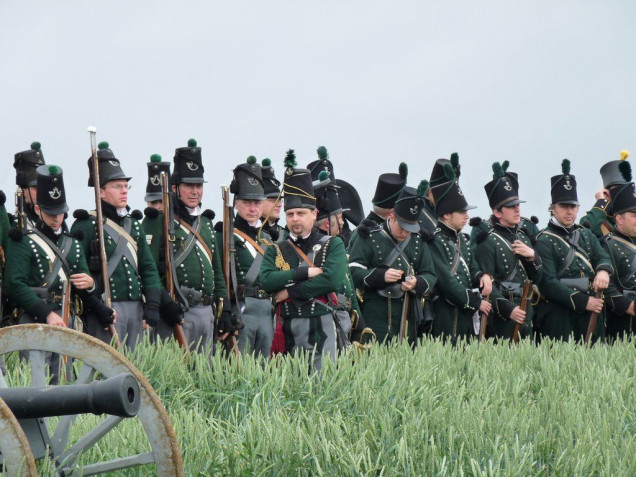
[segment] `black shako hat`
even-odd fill
[[[41,150],[41,144],[38,142],[32,142],[29,150],[15,153],[13,166],[16,171],[16,185],[20,187],[35,187],[37,184],[37,176],[36,169],[40,166],[45,164],[44,156]]]
[[[150,156],[150,162],[147,162],[148,174],[148,181],[146,187],[146,194],[144,200],[147,202],[162,201],[163,195],[161,177],[161,173],[164,172],[170,180],[170,162],[162,162],[162,157],[158,154],[154,154]]]
[[[206,182],[204,179],[204,168],[202,163],[201,148],[197,146],[197,141],[194,139],[189,139],[186,147],[177,148],[175,151],[173,172],[172,177],[172,184],[189,183],[197,184]]]
[[[102,187],[108,182],[114,180],[124,180],[129,181],[132,177],[127,177],[121,168],[120,162],[115,156],[109,146],[109,142],[99,142],[97,154],[98,162],[100,187]],[[92,160],[93,161],[92,155],[88,160],[87,163],[89,170],[89,174],[88,187],[94,187]]]
[[[330,161],[328,152],[324,145],[317,148],[317,152],[319,159],[308,164],[306,168],[310,170],[313,181],[317,181],[319,175],[321,171],[326,171],[329,173],[329,177],[332,183],[332,185],[335,184],[336,179],[332,162]]]
[[[437,159],[433,167],[429,181],[430,187],[432,188],[438,185],[447,181],[447,177],[444,168],[445,164],[450,164],[454,170],[455,176],[458,179],[461,173],[461,166],[459,163],[459,157],[457,152],[451,153],[451,158],[450,160],[443,158]]]
[[[569,159],[563,159],[561,166],[562,166],[562,174],[551,177],[551,190],[552,204],[563,203],[565,204],[580,205],[578,201],[576,181],[575,176],[570,174],[570,169],[571,165]]]
[[[266,198],[278,198],[280,195],[280,188],[281,184],[279,180],[275,178],[275,173],[274,169],[271,165],[271,161],[268,157],[262,160],[262,165],[261,170],[263,182],[264,190],[264,194]]]
[[[262,175],[262,170],[260,164],[258,164],[255,156],[249,156],[245,163],[239,164],[233,171],[233,179],[230,185],[230,191],[236,199],[247,200],[265,200],[264,185]]]
[[[626,160],[622,160],[618,166],[623,182],[615,187],[609,189],[611,201],[610,200],[611,213],[613,216],[629,211],[636,212],[636,192],[632,178],[632,173],[631,164]]]
[[[519,187],[517,174],[512,172],[508,172],[509,162],[504,160],[503,164],[496,162],[492,164],[493,176],[493,180],[489,182],[484,186],[491,209],[496,210],[501,209],[501,207],[509,207],[526,202],[519,199],[518,189]]]
[[[600,172],[602,179],[604,188],[608,189],[615,185],[623,184],[626,183],[619,167],[621,163],[629,157],[629,153],[626,149],[620,152],[620,159],[607,162],[601,167]]]
[[[405,230],[412,233],[416,233],[420,231],[419,218],[421,211],[424,206],[424,197],[429,188],[429,183],[422,180],[417,190],[411,187],[405,186],[400,195],[396,201],[393,209],[393,213],[400,226]]]
[[[36,170],[37,180],[37,204],[44,213],[51,215],[58,215],[66,213],[69,209],[66,202],[65,191],[63,179],[63,172],[61,168],[55,165],[41,165]]]
[[[316,208],[316,201],[313,188],[311,174],[308,169],[296,168],[296,158],[294,150],[288,150],[284,161],[285,169],[285,175],[283,185],[283,198],[285,211],[296,208],[307,208],[312,210]]]
[[[434,199],[436,216],[440,217],[445,214],[460,211],[465,211],[477,208],[468,204],[458,183],[452,163],[448,162],[444,166],[446,182],[438,182],[438,185],[430,188]]]
[[[317,215],[317,220],[323,220],[335,214],[343,213],[349,209],[344,209],[339,197],[338,187],[331,178],[327,170],[322,170],[318,175],[317,181],[313,181],[314,194],[316,198],[316,206],[318,210]]]
[[[372,200],[372,204],[378,207],[386,209],[390,209],[394,207],[395,203],[406,184],[408,173],[408,167],[406,163],[403,162],[399,164],[398,173],[385,173],[380,175],[378,179],[374,196]]]

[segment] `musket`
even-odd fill
[[[483,313],[483,311],[480,315],[481,323],[480,322],[479,342],[480,342],[484,341],[485,337],[487,322],[488,313]],[[489,301],[489,297],[488,296],[484,296],[485,301]]]
[[[599,313],[592,313],[584,339],[585,345],[591,346],[591,338],[596,327],[597,320]],[[597,291],[595,296],[597,299],[601,299],[603,295],[603,290]]]
[[[166,288],[169,293],[172,300],[175,300],[176,295],[173,274],[173,250],[172,245],[175,240],[174,222],[170,200],[168,176],[165,172],[161,172],[162,194],[163,223],[164,239],[164,251]],[[173,328],[174,337],[180,347],[187,351],[189,350],[187,340],[181,324],[175,324]]]
[[[100,260],[100,273],[102,284],[104,301],[107,307],[112,308],[112,300],[109,283],[108,266],[107,257],[105,248],[104,227],[103,227],[105,220],[102,212],[100,192],[99,170],[97,153],[96,136],[96,128],[92,126],[88,126],[88,132],[90,133],[92,161],[93,184],[95,197],[96,213],[96,222],[98,241]],[[108,330],[112,338],[114,338],[118,348],[121,348],[121,342],[114,325],[110,323]]]
[[[521,300],[520,307],[522,311],[526,312],[528,304],[528,302],[532,287],[532,281],[528,280],[525,280],[524,283]],[[513,332],[512,339],[514,343],[519,343],[519,336],[521,325],[521,323],[516,323]]]
[[[61,317],[64,323],[65,327],[69,328],[69,324],[71,312],[71,289],[72,287],[70,282],[68,279],[63,282],[63,291],[61,309]],[[67,356],[63,355],[61,358],[61,365],[64,372],[64,378],[70,381],[71,375],[71,367]]]
[[[223,205],[223,253],[222,257],[223,271],[223,275],[228,291],[229,302],[226,306],[230,306],[233,297],[237,307],[237,313],[240,313],[240,306],[234,284],[236,280],[235,272],[232,268],[235,250],[234,241],[234,230],[232,206],[230,202],[228,186],[221,185]],[[235,336],[230,334],[224,342],[227,353],[234,352],[235,356],[239,354]]]
[[[24,208],[24,193],[22,188],[19,186],[15,194],[15,202],[17,215],[18,227],[19,230],[24,231],[26,230],[27,226],[26,214]]]
[[[400,320],[400,325],[398,339],[399,344],[401,344],[406,336],[407,326],[407,321],[409,312],[410,302],[410,294],[407,290],[404,295],[404,299],[403,303],[402,312]],[[414,276],[414,272],[409,264],[409,276]]]

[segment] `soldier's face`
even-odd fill
[[[408,236],[412,233],[402,228],[397,220],[392,211],[388,221],[390,230],[393,237],[400,242],[404,241]]]
[[[508,227],[513,227],[519,223],[521,218],[520,211],[520,207],[518,204],[513,206],[507,207],[502,207],[501,210],[493,210],[494,215],[499,221],[501,225]]]
[[[35,212],[40,216],[43,222],[53,230],[56,231],[61,227],[64,220],[64,214],[52,215],[46,213],[42,211],[37,204],[34,207]]]
[[[280,199],[272,198],[266,198],[264,202],[263,201],[263,206],[262,217],[269,217],[268,221],[269,220],[274,221],[279,219],[280,217],[281,203]]]
[[[118,209],[126,207],[127,203],[127,198],[129,186],[127,181],[122,179],[123,180],[115,180],[107,182],[100,190],[100,197],[102,200]]]
[[[320,224],[319,228],[332,236],[338,236],[342,230],[344,223],[342,220],[342,213],[337,215],[333,215],[328,219],[324,219]]]
[[[304,208],[295,208],[286,211],[286,222],[289,229],[294,235],[304,237],[310,233],[316,220],[317,214],[317,209],[312,210]]]
[[[157,210],[162,211],[163,209],[163,204],[162,200],[158,200],[158,201],[147,202],[147,207],[153,208]]]
[[[448,214],[445,214],[442,218],[443,222],[449,227],[459,232],[464,228],[469,218],[468,211],[456,211]]]
[[[181,183],[177,186],[178,188],[178,194],[180,198],[183,202],[188,208],[193,208],[197,206],[202,202],[203,184],[199,183],[191,184],[193,183]],[[175,188],[173,185],[173,191]]]
[[[236,209],[238,215],[248,222],[249,224],[253,226],[257,223],[260,218],[262,214],[263,208],[263,201],[259,200],[248,200],[236,199],[234,205],[235,211]]]
[[[33,186],[31,186],[23,188],[23,196],[26,203],[31,205],[35,205],[37,202],[37,187]]]
[[[555,204],[552,208],[552,214],[559,223],[565,227],[570,228],[575,222],[578,214],[579,206],[571,204],[562,204],[558,203],[560,204]]]
[[[629,211],[618,215],[616,215],[616,221],[617,227],[619,231],[631,237],[636,237],[636,212]]]

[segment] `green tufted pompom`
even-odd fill
[[[444,166],[444,171],[446,178],[450,181],[451,181],[455,180],[456,176],[454,169],[451,163],[445,163]]]
[[[287,168],[293,168],[297,165],[295,153],[293,149],[289,149],[286,154],[286,156],[284,160],[284,166]]]
[[[618,167],[623,177],[626,182],[631,182],[632,178],[632,171],[630,163],[625,160],[620,162]]]
[[[41,144],[39,142],[35,141],[36,142],[32,142],[30,147],[31,147],[32,150],[40,150],[41,148]]]
[[[509,165],[510,164],[508,160],[505,160],[502,164],[502,168],[505,174],[506,171],[507,172]]]
[[[270,167],[271,165],[271,160],[268,158],[266,158],[262,160],[262,166],[265,167]]]
[[[161,155],[157,154],[152,154],[150,157],[150,161],[153,162],[161,162],[162,158]]]
[[[318,180],[321,182],[325,181],[329,179],[329,172],[324,170],[320,172],[318,176]]]
[[[103,141],[98,144],[98,148],[99,150],[108,149],[109,147],[109,143],[105,141]]]
[[[408,174],[408,167],[406,163],[405,162],[401,162],[398,169],[400,177],[404,180],[406,181]]]
[[[256,157],[252,155],[250,155],[247,159],[247,164],[254,165],[257,161]]]
[[[562,164],[562,173],[565,174],[569,174],[571,169],[571,165],[569,160],[567,159],[563,159]]]
[[[492,165],[493,174],[495,179],[498,178],[503,177],[505,173],[504,172],[502,165],[498,162],[494,162]]]
[[[197,141],[195,139],[191,138],[192,139],[189,139],[187,144],[189,148],[190,147],[197,147]]]
[[[328,152],[325,146],[321,146],[317,148],[317,153],[320,160],[323,160],[328,158],[329,157]]]
[[[427,193],[429,189],[429,182],[426,180],[422,180],[419,185],[417,189],[416,194],[419,198],[424,198]]]
[[[48,169],[50,175],[55,175],[59,174],[59,168],[55,165],[50,165],[49,164]]]
[[[453,152],[451,155],[450,162],[451,160],[452,167],[456,169],[459,163],[459,157],[457,152]]]

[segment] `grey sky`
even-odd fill
[[[367,208],[379,173],[397,170],[400,160],[409,163],[411,186],[428,177],[434,160],[459,151],[462,168],[461,184],[470,203],[480,206],[473,215],[489,214],[483,186],[491,177],[491,162],[508,159],[520,178],[524,215],[538,215],[545,225],[549,195],[549,177],[559,172],[561,158],[568,157],[578,181],[582,210],[590,207],[601,180],[597,171],[606,160],[617,159],[620,149],[636,150],[633,114],[636,104],[633,85],[636,74],[636,3],[627,1],[530,1],[379,2],[375,1],[271,2],[62,1],[46,2],[3,0],[0,6],[0,151],[4,166],[0,187],[11,196],[14,191],[13,154],[40,140],[46,160],[64,167],[70,208],[91,207],[92,191],[86,185],[90,146],[87,125],[98,127],[98,140],[108,141],[127,174],[134,176],[131,205],[142,209],[147,160],[154,152],[171,161],[176,147],[182,147],[193,136],[202,148],[208,183],[203,202],[220,215],[220,184],[229,182],[232,168],[251,154],[271,158],[279,176],[285,151],[293,147],[302,166],[315,159],[318,145],[327,146],[338,176],[356,185]]]

